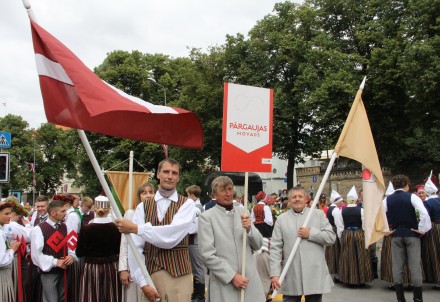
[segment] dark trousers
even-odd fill
[[[311,295],[305,295],[305,302],[321,302],[322,300],[322,294],[315,294]],[[301,302],[301,300],[302,296],[288,296],[284,295],[283,298],[283,302]]]

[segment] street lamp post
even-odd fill
[[[149,77],[146,79],[152,82],[158,86],[163,89],[164,93],[164,104],[166,107],[167,103],[166,90],[166,88],[157,82],[153,78]]]

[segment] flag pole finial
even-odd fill
[[[31,5],[29,0],[22,0],[23,4],[26,9],[31,9]]]
[[[363,79],[363,80],[359,88],[359,89],[363,90],[365,85],[366,79],[366,75]]]

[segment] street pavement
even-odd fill
[[[351,288],[346,285],[340,284],[335,284],[330,294],[323,295],[323,302],[375,302],[397,302],[395,292],[387,288],[387,282],[376,279],[371,283],[362,288]],[[440,302],[440,291],[432,289],[433,284],[423,283],[423,302]],[[412,291],[405,290],[406,301],[413,301]],[[282,295],[278,295],[272,302],[278,302],[282,301]]]

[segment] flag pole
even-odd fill
[[[115,201],[112,193],[105,179],[104,175],[100,169],[99,165],[95,156],[85,133],[83,130],[77,129],[78,134],[83,144],[87,154],[103,189],[111,204],[111,206],[117,218],[119,219],[123,218],[119,209]],[[145,264],[138,251],[130,234],[124,234],[135,258],[149,286],[156,290],[152,280],[145,266]]]
[[[245,277],[246,261],[246,249],[247,237],[247,233],[246,229],[243,229],[243,234],[242,255],[242,276]],[[248,172],[245,172],[244,194],[244,214],[248,214],[248,205],[247,207],[248,199]],[[244,302],[244,295],[245,293],[243,288],[241,289],[240,302]]]
[[[333,151],[333,153],[326,170],[317,192],[314,198],[314,200],[304,222],[303,227],[307,227],[311,218],[311,216],[315,208],[323,189],[332,169],[334,162],[337,157],[337,153]],[[302,238],[298,237],[297,238],[290,254],[286,262],[283,270],[279,278],[279,283],[282,284],[289,268],[292,262]],[[272,295],[273,299],[277,294],[278,292],[275,288]]]
[[[128,204],[127,209],[132,209],[132,204],[133,190],[132,185],[133,187],[133,159],[134,155],[133,151],[130,151],[129,156],[129,181],[128,188],[129,186],[128,195]]]

